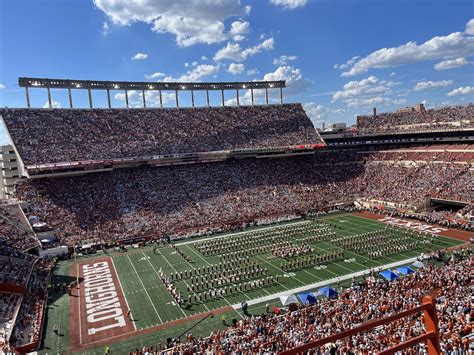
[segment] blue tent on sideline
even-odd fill
[[[337,291],[333,289],[328,286],[326,286],[318,290],[320,294],[325,296],[328,298],[335,298],[338,296],[338,292]]]
[[[301,293],[297,295],[303,304],[312,304],[316,303],[316,299],[315,295],[311,292],[304,292],[306,293]]]
[[[383,277],[389,281],[392,281],[398,278],[398,275],[396,274],[391,270],[385,270],[379,273],[382,277]]]
[[[406,266],[401,266],[403,267],[398,267],[397,269],[401,274],[406,275],[413,273],[414,273],[414,269],[413,271],[410,267]]]

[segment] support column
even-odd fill
[[[129,108],[128,94],[128,90],[126,88],[125,90],[125,94],[126,104],[126,108]]]
[[[251,105],[254,106],[254,98],[253,89],[249,89],[251,90]]]
[[[269,88],[265,88],[265,95],[266,105],[270,104],[269,103],[268,90],[268,89]]]
[[[431,306],[430,308],[423,311],[424,315],[424,319],[426,331],[426,333],[434,333],[434,336],[428,339],[427,342],[428,354],[440,354],[441,350],[439,344],[439,329],[438,323],[439,323],[437,315],[436,308],[435,300],[430,296],[425,296],[423,299],[423,304],[430,304]]]
[[[109,110],[111,108],[111,104],[110,91],[111,90],[107,89],[107,96],[108,102],[108,106]]]
[[[193,109],[195,107],[194,96],[194,92],[192,89],[191,92],[192,105]]]
[[[236,94],[237,106],[240,106],[239,91],[240,90],[236,89]]]
[[[26,94],[26,98],[27,108],[30,108],[30,104],[29,89],[26,85],[25,87]]]
[[[209,92],[209,90],[206,90],[206,97],[207,107],[210,107]]]
[[[161,89],[160,91],[159,89],[159,94],[160,108],[163,108],[162,92]]]
[[[221,104],[223,108],[225,106],[224,97],[224,91],[225,90],[221,89]]]
[[[68,88],[69,105],[69,106],[72,110],[73,106],[72,97],[72,93],[70,88]]]
[[[49,86],[47,89],[48,97],[48,101],[49,107],[51,110],[52,106],[51,93]]]
[[[179,108],[179,99],[178,90],[175,90],[175,91],[176,107]]]
[[[91,108],[92,110],[93,106],[92,99],[91,89],[89,87],[88,92],[89,104],[89,108]]]
[[[280,104],[283,104],[283,89],[284,88],[280,87]]]
[[[146,90],[142,89],[142,93],[143,103],[144,108],[146,108],[146,104],[145,91]]]

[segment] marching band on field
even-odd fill
[[[220,262],[173,273],[166,275],[160,268],[159,275],[165,286],[179,305],[200,303],[277,284],[280,276],[267,275],[268,270],[249,258],[261,254],[271,253],[273,258],[279,258],[283,260],[279,267],[281,271],[286,272],[311,267],[344,259],[346,251],[350,250],[371,259],[420,248],[425,245],[433,243],[436,236],[425,232],[414,233],[399,229],[386,229],[345,236],[336,236],[335,229],[343,229],[340,225],[321,221],[306,221],[298,224],[278,226],[270,230],[264,229],[236,235],[231,238],[216,238],[195,243],[195,247],[203,256],[216,256]],[[316,250],[309,243],[326,242],[339,247],[338,250]],[[184,280],[188,299],[184,300],[174,284]],[[189,264],[191,259],[173,243],[170,247]]]

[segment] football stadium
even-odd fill
[[[268,77],[261,80],[155,80],[141,81],[119,80],[69,79],[16,76],[14,95],[24,101],[21,106],[0,108],[0,130],[6,137],[0,151],[2,174],[0,181],[0,352],[10,354],[344,354],[473,354],[474,344],[472,328],[474,213],[474,105],[472,99],[436,106],[420,102],[387,110],[373,109],[357,116],[352,127],[341,123],[317,128],[309,112],[309,106],[293,98],[294,79]],[[47,99],[44,107],[36,106],[38,94]],[[353,81],[346,89],[355,90],[362,83]],[[377,85],[399,86],[378,80]],[[63,97],[62,107],[54,100]],[[118,97],[124,106],[115,106]]]

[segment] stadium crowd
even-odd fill
[[[135,109],[131,110],[115,109],[53,109],[0,109],[0,114],[3,118],[23,160],[27,165],[34,164],[142,157],[171,154],[205,152],[247,148],[287,146],[297,144],[310,144],[323,142],[300,104],[280,105],[212,108],[181,109]]]
[[[469,104],[464,106],[449,106],[438,109],[421,110],[417,111],[413,110],[404,110],[367,116],[357,116],[357,128],[359,133],[378,133],[390,131],[416,130],[420,131],[434,129],[443,129],[456,128],[456,124],[460,126],[462,120],[462,127],[473,127],[474,108],[474,104]]]
[[[27,225],[21,215],[21,210],[18,204],[5,204],[0,206],[0,240],[4,240],[8,239],[9,245],[24,251],[34,248],[39,246],[39,242],[34,233]]]
[[[420,153],[397,152],[364,155],[353,149],[314,155],[273,159],[247,159],[189,165],[124,169],[79,176],[31,179],[16,185],[15,198],[29,203],[28,213],[50,226],[61,243],[80,244],[84,242],[111,243],[148,236],[155,238],[214,232],[241,228],[249,224],[269,223],[307,214],[316,214],[341,201],[353,201],[355,196],[417,207],[429,196],[470,202],[470,156],[460,152]],[[322,142],[300,104],[268,106],[189,109],[77,110],[38,110],[4,109],[0,112],[25,164],[68,162],[95,159],[131,158],[162,154],[189,153]],[[361,322],[416,305],[424,294],[435,291],[439,297],[444,347],[450,351],[464,347],[460,337],[468,331],[471,311],[464,300],[472,280],[467,270],[473,265],[470,254],[461,260],[453,259],[436,272],[428,268],[389,284],[372,276],[366,284],[342,292],[337,300],[323,301],[316,307],[303,307],[282,317],[260,316],[246,319],[227,331],[214,333],[208,340],[190,338],[188,343],[176,345],[176,351],[273,351],[298,345],[315,336],[323,336]],[[24,227],[18,207],[2,205],[0,209],[0,282],[24,286],[27,291],[20,301],[8,294],[0,294],[0,312],[5,318],[13,314],[12,307],[19,310],[10,341],[15,347],[38,341],[47,291],[46,287],[54,263],[38,259],[22,252],[39,245],[34,232]],[[369,120],[359,119],[361,131],[381,131],[409,124],[417,124],[440,127],[448,122],[472,119],[474,105],[422,112],[383,114]],[[343,352],[355,348],[364,351],[379,350],[422,329],[418,318],[414,327],[407,328],[402,324],[385,328],[378,334],[368,333],[334,345]],[[424,218],[440,223],[448,217],[445,213],[434,212]],[[168,280],[163,281],[180,304],[181,296]],[[306,254],[310,249],[301,246],[290,254]],[[294,256],[275,249],[275,255],[286,258]],[[472,207],[464,209],[463,214],[472,212]],[[400,163],[406,160],[418,161],[411,164]],[[331,259],[342,255],[322,255]]]
[[[47,294],[47,285],[53,266],[53,261],[49,259],[41,259],[35,256],[25,253],[18,249],[11,246],[8,240],[0,240],[0,284],[4,292],[0,292],[0,321],[3,326],[0,332],[0,353],[3,346],[11,345],[18,347],[32,343],[38,344],[41,334],[41,324],[43,316],[44,304]],[[12,288],[12,286],[22,286],[19,288]]]
[[[436,295],[442,354],[460,354],[469,350],[469,341],[467,337],[472,331],[472,275],[468,272],[473,266],[472,249],[465,249],[448,258],[440,252],[436,252],[437,258],[444,258],[444,265],[437,267],[429,264],[413,273],[389,282],[375,276],[374,272],[362,282],[358,284],[353,280],[352,287],[341,291],[336,299],[322,299],[313,305],[299,305],[298,310],[281,315],[264,314],[245,317],[226,330],[212,332],[208,338],[195,338],[190,334],[182,343],[178,339],[166,353],[273,353],[298,346],[349,329],[369,320],[380,318],[420,305],[423,296],[430,294]],[[367,354],[380,351],[410,338],[421,334],[424,330],[423,316],[421,314],[382,326],[370,331],[337,341],[319,349],[320,353],[360,353]],[[156,347],[138,349],[133,354],[155,353]],[[424,353],[426,349],[425,344],[420,344],[413,348],[411,353]]]
[[[12,335],[10,339],[10,344],[17,348],[30,343],[38,343],[41,335],[41,327],[45,304],[47,297],[47,287],[53,266],[53,261],[46,259],[38,259],[35,264],[28,283],[28,289],[23,298],[15,324]]]
[[[364,164],[360,161],[331,164],[319,164],[316,157],[307,156],[278,159],[249,159],[216,163],[154,168],[125,169],[83,176],[32,180],[17,186],[16,197],[30,203],[30,212],[52,227],[60,241],[70,243],[85,240],[93,240],[99,243],[138,238],[149,235],[153,236],[198,234],[239,228],[249,223],[258,223],[261,219],[266,221],[292,215],[323,209],[337,201],[347,200],[357,196],[396,202],[401,204],[417,206],[429,197],[447,198],[467,202],[470,198],[469,183],[470,179],[469,166],[465,164],[423,164],[408,166],[384,162],[369,162]]]

